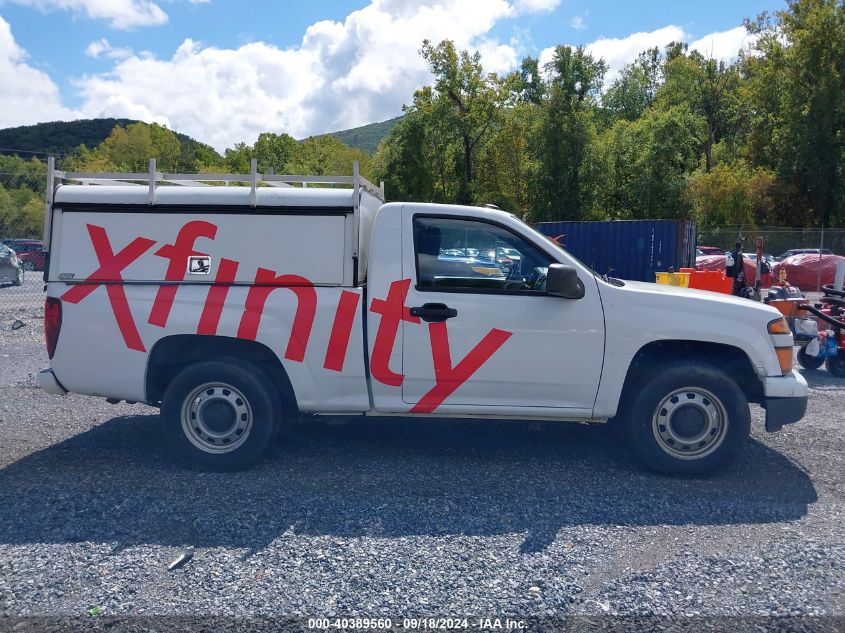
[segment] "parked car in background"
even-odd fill
[[[7,239],[2,242],[13,250],[21,261],[24,269],[28,271],[41,271],[44,269],[45,255],[43,248],[43,242],[39,240],[27,239]]]
[[[789,249],[774,259],[777,261],[781,261],[792,256],[802,254],[812,254],[833,255],[832,251],[828,249],[808,248],[801,248],[797,249]]]
[[[797,287],[804,292],[817,291],[821,285],[832,284],[835,276],[836,267],[839,262],[845,262],[845,257],[828,253],[824,253],[820,256],[817,248],[811,253],[800,253],[776,262],[772,265],[772,275],[776,280],[783,271],[789,284]]]
[[[10,284],[14,286],[19,286],[23,284],[24,278],[24,268],[22,263],[13,250],[0,242],[0,284]]]
[[[700,251],[701,255],[721,255],[725,253],[721,248],[713,246],[698,246],[696,250]]]
[[[772,255],[767,253],[763,253],[762,257],[762,261],[766,264],[771,264],[775,262],[776,258]],[[756,264],[757,256],[756,252],[747,252],[742,254],[744,257],[749,259]]]

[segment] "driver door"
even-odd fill
[[[574,417],[591,417],[601,374],[604,350],[604,320],[595,279],[581,276],[587,292],[583,299],[569,300],[544,294],[545,273],[550,262],[572,263],[553,255],[557,249],[532,241],[515,227],[483,217],[466,217],[466,209],[436,213],[422,212],[407,204],[403,210],[403,277],[411,279],[405,305],[410,308],[410,318],[402,323],[403,399],[417,413],[483,412],[480,407],[492,414]]]

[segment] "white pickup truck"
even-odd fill
[[[50,367],[39,373],[40,386],[51,394],[77,393],[160,406],[163,432],[177,459],[191,466],[220,470],[243,469],[269,449],[280,426],[302,414],[500,418],[623,424],[631,447],[644,463],[663,473],[699,474],[723,466],[736,457],[750,432],[749,402],[766,409],[766,429],[773,432],[805,415],[807,382],[792,370],[792,334],[779,313],[766,305],[712,293],[601,277],[510,213],[491,208],[413,203],[383,203],[383,189],[357,176],[318,177],[249,175],[190,175],[140,174],[78,174],[55,171],[50,167],[45,235],[48,252],[45,328]]]

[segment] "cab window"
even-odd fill
[[[414,220],[414,237],[417,267],[417,287],[422,290],[502,292],[544,292],[546,275],[549,266],[554,260],[536,247],[505,228],[488,222],[440,217],[416,216]]]

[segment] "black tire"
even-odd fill
[[[216,360],[196,363],[186,368],[173,379],[164,394],[161,404],[161,417],[162,429],[170,449],[179,462],[191,468],[215,471],[233,471],[247,468],[259,460],[273,444],[278,432],[281,404],[278,393],[265,373],[258,366],[242,361]]]
[[[13,286],[18,286],[18,287],[22,286],[24,281],[25,275],[23,267],[19,268],[16,276],[12,283]]]
[[[835,356],[829,357],[826,361],[826,368],[830,374],[838,378],[845,378],[845,352],[839,349],[839,353]]]
[[[33,263],[28,261],[27,262],[23,262],[22,267],[24,270],[29,271],[34,271],[35,267]]]
[[[623,399],[629,441],[639,459],[647,466],[663,474],[680,475],[704,475],[726,466],[735,461],[750,433],[750,413],[746,396],[734,380],[722,370],[708,364],[686,361],[660,363],[658,370],[638,380],[635,384],[626,386],[629,396]]]
[[[800,347],[797,353],[797,361],[802,368],[810,370],[818,370],[824,363],[826,359],[819,357],[811,356],[806,353],[805,347]]]

